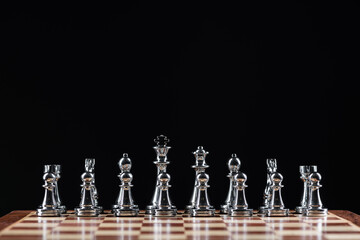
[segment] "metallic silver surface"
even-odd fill
[[[52,172],[50,172],[50,169],[45,169],[48,171],[44,173],[43,177],[44,183],[43,187],[45,188],[44,198],[42,204],[38,207],[37,211],[37,215],[42,217],[45,216],[60,216],[62,210],[58,208],[58,206],[55,195],[55,189],[56,175]]]
[[[266,159],[267,169],[267,181],[263,196],[263,204],[264,205],[260,206],[258,213],[261,214],[265,214],[265,213],[269,206],[269,202],[271,198],[271,186],[272,184],[271,179],[270,177],[272,173],[276,172],[277,168],[277,160],[275,159]]]
[[[55,197],[55,199],[57,203],[57,207],[60,209],[61,213],[66,213],[66,206],[62,205],[61,199],[60,198],[58,186],[58,182],[61,177],[60,175],[61,171],[61,165],[53,164],[51,165],[44,165],[44,173],[51,172],[56,175],[55,187],[54,191]]]
[[[233,191],[234,193],[231,199],[230,206],[228,210],[228,215],[233,216],[240,216],[249,217],[253,215],[253,211],[252,209],[248,209],[248,204],[246,200],[245,191],[247,178],[246,174],[245,174],[241,172],[237,172],[239,173],[233,176],[234,180]]]
[[[328,210],[325,208],[323,208],[323,205],[320,197],[320,193],[319,190],[322,186],[320,183],[321,179],[321,175],[317,172],[314,172],[310,174],[308,178],[309,184],[308,188],[310,189],[308,203],[307,208],[303,210],[303,215],[308,216],[325,216],[328,214]]]
[[[227,165],[229,169],[229,174],[226,176],[228,177],[230,182],[229,184],[229,188],[226,200],[225,199],[225,204],[221,205],[220,208],[220,213],[222,213],[227,214],[231,204],[232,201],[233,203],[235,191],[234,187],[235,181],[234,177],[239,171],[241,164],[240,160],[234,152],[231,157],[228,161]]]
[[[289,214],[289,209],[285,209],[281,194],[281,188],[284,186],[281,184],[283,180],[283,176],[280,173],[276,172],[272,174],[271,174],[270,178],[272,183],[271,188],[271,197],[269,202],[269,206],[266,210],[265,214],[270,217],[275,216],[288,216]]]
[[[81,194],[81,201],[78,208],[77,206],[75,209],[75,214],[80,217],[85,216],[98,216],[102,211],[102,207],[98,206],[97,197],[97,191],[95,185],[95,176],[94,171],[95,159],[85,159],[85,172],[81,175],[81,179],[83,183],[81,186],[82,187]]]
[[[301,200],[300,205],[295,208],[295,212],[301,214],[303,213],[304,209],[306,209],[308,204],[309,192],[310,192],[308,176],[313,172],[317,172],[317,166],[313,165],[309,165],[311,166],[301,166],[299,167],[300,173],[300,178],[303,182],[303,191]]]
[[[176,206],[172,205],[169,197],[168,188],[171,186],[167,184],[170,180],[170,175],[166,173],[166,169],[168,164],[167,157],[168,152],[171,147],[166,144],[170,141],[165,135],[160,135],[153,141],[158,145],[153,147],[157,155],[157,161],[153,161],[157,168],[157,177],[156,181],[155,190],[152,199],[151,204],[146,207],[145,214],[149,215],[158,216],[175,216],[177,211]],[[164,201],[168,201],[168,203],[164,205]],[[167,197],[167,200],[162,199]]]
[[[196,201],[197,187],[198,183],[197,179],[197,175],[202,172],[205,172],[205,169],[209,167],[206,162],[206,156],[210,153],[206,151],[205,151],[203,147],[204,146],[198,146],[197,150],[193,152],[193,154],[195,158],[195,165],[192,165],[192,167],[195,171],[195,181],[193,190],[191,198],[189,203],[185,208],[185,214],[190,214],[191,209],[194,208]]]
[[[119,217],[122,216],[137,216],[139,212],[139,209],[137,205],[135,205],[134,201],[132,196],[131,189],[133,186],[131,183],[133,179],[133,177],[131,173],[130,172],[132,165],[130,158],[129,158],[127,153],[124,153],[118,164],[121,172],[118,176],[120,179],[121,183],[120,187],[120,191],[115,205],[112,206],[112,211],[114,215]]]
[[[190,216],[194,217],[201,216],[214,216],[215,212],[215,209],[210,204],[207,192],[207,190],[210,186],[207,184],[209,180],[209,175],[204,172],[200,172],[197,176],[197,187],[196,185],[197,191],[196,196],[195,203],[194,207],[190,209]]]

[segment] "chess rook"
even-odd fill
[[[253,211],[252,209],[248,209],[248,205],[246,199],[245,192],[247,177],[245,173],[239,172],[233,177],[235,182],[233,186],[234,195],[233,196],[230,203],[230,207],[228,213],[231,216],[236,216],[249,217],[253,215]]]
[[[132,196],[131,189],[133,186],[131,183],[133,178],[132,174],[130,172],[132,165],[130,158],[129,158],[127,153],[124,153],[118,164],[121,172],[118,176],[120,179],[121,183],[120,187],[120,191],[115,205],[112,206],[112,211],[114,215],[119,217],[122,216],[137,216],[139,212],[139,210],[138,206],[134,204],[134,201]]]
[[[319,191],[322,186],[320,183],[321,179],[321,176],[319,172],[314,172],[310,174],[308,178],[309,184],[308,188],[310,189],[309,194],[308,204],[306,209],[304,209],[303,214],[306,216],[326,216],[328,213],[328,209],[324,208],[320,197],[320,193]]]
[[[209,175],[204,172],[200,172],[197,176],[197,187],[196,185],[197,191],[196,196],[195,203],[194,207],[190,209],[190,216],[195,217],[202,216],[206,217],[207,216],[214,216],[215,212],[215,209],[210,204],[208,196],[207,190],[210,186],[207,184],[209,180]]]
[[[224,213],[227,214],[232,202],[233,202],[234,198],[235,191],[234,187],[235,181],[234,177],[239,171],[241,164],[240,160],[235,153],[234,153],[228,161],[227,165],[229,169],[229,174],[226,176],[228,177],[230,182],[229,184],[229,188],[226,200],[225,199],[225,204],[221,205],[220,208],[220,213]]]
[[[146,214],[156,216],[175,216],[177,211],[176,207],[173,205],[171,205],[170,209],[161,209],[159,203],[160,199],[160,195],[163,196],[162,189],[160,186],[162,185],[160,176],[165,176],[161,174],[166,172],[166,168],[169,163],[167,160],[167,153],[171,147],[166,144],[170,141],[165,135],[159,135],[154,141],[157,145],[153,147],[157,155],[157,161],[153,161],[157,168],[157,176],[154,194],[153,195],[151,205],[148,205],[145,212]]]
[[[207,165],[205,160],[207,155],[208,155],[208,152],[204,150],[203,146],[198,146],[197,150],[194,152],[193,153],[194,156],[196,161],[195,160],[195,165],[192,166],[192,167],[195,171],[195,181],[193,190],[190,202],[189,203],[185,208],[185,214],[190,214],[191,209],[195,207],[196,202],[196,198],[198,182],[197,177],[199,173],[204,172],[206,171],[204,170],[210,166],[208,165]]]
[[[269,206],[266,210],[265,215],[270,217],[275,216],[288,216],[289,214],[289,209],[285,209],[285,207],[282,199],[281,190],[282,186],[283,177],[280,173],[276,172],[270,176],[270,178],[272,182],[271,189],[272,187],[271,193],[271,197],[269,202]]]
[[[311,165],[313,166],[300,166],[300,179],[302,180],[303,184],[303,191],[301,200],[300,205],[296,207],[295,212],[295,213],[302,214],[305,208],[306,209],[308,205],[308,204],[310,188],[309,187],[309,180],[308,178],[311,172],[317,172],[317,166]]]
[[[258,213],[261,214],[265,214],[266,210],[269,208],[269,204],[271,197],[272,188],[271,187],[272,183],[271,178],[271,174],[272,174],[277,171],[277,163],[276,159],[266,159],[267,169],[267,181],[263,196],[263,204],[264,205],[260,206]]]
[[[50,172],[50,168],[45,167],[46,172],[44,173],[43,177],[44,183],[43,187],[45,188],[44,198],[42,204],[38,207],[37,212],[37,216],[42,216],[40,217],[46,216],[50,216],[48,217],[55,216],[60,216],[62,212],[62,210],[58,208],[58,206],[55,195],[55,189],[56,175],[52,172]]]
[[[85,172],[81,175],[81,179],[83,183],[81,186],[82,187],[81,194],[81,201],[78,208],[77,206],[75,209],[75,214],[78,216],[97,216],[101,213],[102,209],[102,207],[98,206],[97,203],[97,194],[95,185],[94,172],[95,159],[85,159]]]

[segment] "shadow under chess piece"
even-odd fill
[[[234,178],[235,182],[233,187],[234,189],[234,194],[229,210],[228,215],[233,216],[249,217],[253,215],[253,211],[252,209],[248,209],[248,205],[246,200],[245,191],[247,178],[246,174],[240,172],[234,176]]]
[[[227,176],[229,179],[230,180],[228,193],[224,204],[220,206],[220,213],[225,213],[225,214],[229,212],[229,208],[231,207],[231,203],[234,201],[234,197],[235,189],[234,190],[235,181],[234,177],[239,171],[241,164],[240,160],[235,153],[234,153],[228,161],[227,165],[229,169],[229,173]]]
[[[295,213],[302,214],[307,207],[308,206],[309,194],[310,190],[309,185],[309,175],[313,172],[317,172],[317,166],[313,165],[309,166],[300,166],[300,178],[303,182],[303,191],[301,200],[300,205],[295,208]]]
[[[56,176],[54,173],[50,172],[46,172],[43,176],[44,182],[45,180],[43,187],[45,188],[45,192],[43,202],[41,206],[37,209],[37,216],[42,216],[40,217],[47,216],[60,216],[62,211],[58,207],[57,202],[55,196],[55,188]]]
[[[263,215],[265,214],[267,209],[269,208],[269,204],[271,197],[272,187],[271,189],[272,182],[270,176],[277,171],[277,160],[275,159],[266,159],[267,169],[267,181],[263,196],[263,205],[259,207],[259,209],[258,214]]]
[[[114,215],[119,217],[122,216],[137,216],[139,212],[139,210],[138,206],[134,204],[134,202],[131,191],[133,177],[131,173],[130,174],[131,166],[132,166],[130,158],[129,158],[127,153],[124,153],[118,164],[121,171],[121,173],[117,176],[119,177],[121,182],[119,195],[118,196],[116,204],[112,206],[112,211]]]
[[[270,178],[272,182],[271,189],[272,187],[271,194],[271,198],[269,203],[269,207],[266,211],[266,216],[270,217],[277,216],[288,216],[289,214],[289,209],[285,209],[281,194],[281,188],[284,186],[280,184],[283,182],[283,177],[280,173],[276,172],[270,176]]]
[[[207,216],[214,216],[215,212],[215,209],[210,204],[208,197],[207,188],[211,187],[207,184],[209,180],[209,175],[204,172],[202,172],[197,175],[197,181],[198,185],[195,187],[197,187],[197,191],[195,205],[190,211],[190,216],[195,217],[202,216],[206,217]]]
[[[308,205],[306,209],[304,209],[303,214],[306,216],[326,216],[328,213],[328,209],[324,208],[320,197],[320,193],[319,191],[322,186],[321,184],[320,186],[321,177],[320,173],[316,172],[310,174],[308,178],[309,182],[309,184],[308,188],[310,189],[309,196]]]

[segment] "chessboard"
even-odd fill
[[[333,240],[337,239],[341,240],[360,239],[360,216],[350,212],[337,210],[339,211],[331,211],[327,217],[305,217],[292,214],[288,217],[260,217],[255,215],[251,217],[231,217],[220,215],[213,217],[185,217],[181,215],[174,217],[149,217],[142,215],[135,217],[115,217],[107,211],[98,217],[77,217],[72,213],[57,217],[37,217],[33,211],[15,211],[5,216],[0,219],[0,239],[22,240],[47,239],[73,239],[96,240],[135,239],[194,239],[198,240],[205,239],[209,240],[216,239],[232,239],[236,240],[245,239],[257,240],[279,239],[283,240],[312,239],[320,240],[325,239]]]

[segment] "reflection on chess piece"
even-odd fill
[[[159,192],[163,189],[159,187],[161,184],[159,177],[162,173],[166,173],[167,164],[171,163],[167,161],[167,154],[169,150],[171,147],[166,145],[169,141],[169,140],[166,136],[162,135],[160,135],[153,141],[158,145],[153,147],[157,155],[157,161],[154,161],[154,163],[157,167],[157,178],[156,183],[155,190],[153,195],[151,204],[146,207],[146,209],[145,213],[148,215],[159,216],[157,215],[164,216],[164,214],[168,214],[168,216],[175,216],[177,211],[176,206],[172,205],[171,206],[171,211],[158,211],[159,209],[159,196],[163,193]]]
[[[190,216],[194,217],[203,216],[214,216],[215,212],[215,209],[210,204],[208,196],[207,190],[210,186],[207,184],[209,180],[209,175],[204,172],[200,172],[197,176],[197,190],[194,208],[190,209]]]
[[[43,177],[44,181],[44,183],[43,187],[45,188],[45,192],[44,197],[42,204],[37,210],[37,215],[40,216],[60,216],[62,211],[62,210],[58,208],[57,202],[55,196],[55,189],[56,175],[48,170],[47,168],[48,171],[44,173]]]
[[[249,217],[253,215],[253,211],[252,209],[248,209],[248,206],[245,195],[245,189],[247,186],[246,184],[247,178],[246,174],[240,172],[234,176],[234,178],[235,182],[233,187],[234,189],[234,195],[231,201],[231,204],[229,210],[228,215],[232,216],[236,216]]]
[[[263,204],[259,209],[258,214],[265,214],[266,211],[269,207],[269,203],[271,198],[272,186],[271,188],[272,182],[270,176],[275,172],[277,171],[277,160],[275,159],[266,159],[267,169],[267,181],[263,196]]]
[[[235,181],[234,177],[239,171],[241,164],[240,160],[234,152],[228,162],[227,164],[229,169],[229,174],[226,176],[230,179],[229,188],[226,200],[225,199],[225,204],[220,206],[220,213],[228,213],[228,211],[234,199],[235,189],[234,190]]]
[[[320,183],[321,179],[321,175],[317,172],[314,172],[310,174],[308,178],[309,184],[308,188],[310,189],[308,203],[308,205],[306,209],[304,209],[303,214],[306,216],[326,216],[328,213],[328,209],[324,208],[320,197],[320,193],[319,191],[322,186]]]
[[[139,210],[138,206],[134,204],[134,202],[131,191],[131,187],[134,187],[131,183],[133,178],[132,174],[130,172],[132,166],[130,158],[129,158],[127,153],[124,153],[118,164],[121,171],[121,172],[118,176],[120,179],[121,183],[120,188],[120,192],[115,205],[113,205],[112,210],[115,216],[137,216],[139,212]]]
[[[285,209],[281,194],[281,188],[284,186],[281,184],[283,180],[283,176],[280,173],[276,172],[270,176],[270,178],[272,182],[271,189],[272,187],[271,194],[271,198],[270,200],[268,209],[266,211],[266,216],[272,217],[273,216],[288,216],[289,214],[289,209]]]
[[[81,177],[83,184],[80,186],[82,187],[81,194],[81,200],[79,205],[80,206],[75,208],[75,214],[78,216],[98,216],[102,211],[102,207],[101,207],[97,205],[97,201],[96,188],[94,182],[94,168],[95,160],[93,159],[85,159],[85,171],[82,175]]]
[[[301,200],[300,204],[301,205],[296,207],[295,212],[296,213],[302,214],[305,208],[306,209],[307,208],[309,197],[310,188],[309,187],[309,180],[308,178],[311,172],[317,172],[317,166],[313,165],[309,166],[300,166],[300,178],[303,182],[303,191]]]
[[[197,196],[196,198],[198,182],[197,178],[198,174],[205,171],[209,166],[206,162],[206,156],[210,153],[206,151],[205,151],[203,147],[204,146],[198,146],[197,150],[194,152],[193,153],[195,157],[195,165],[192,166],[192,167],[195,171],[195,181],[193,190],[190,202],[189,203],[185,208],[185,214],[190,214],[192,208],[193,209],[195,207]]]

